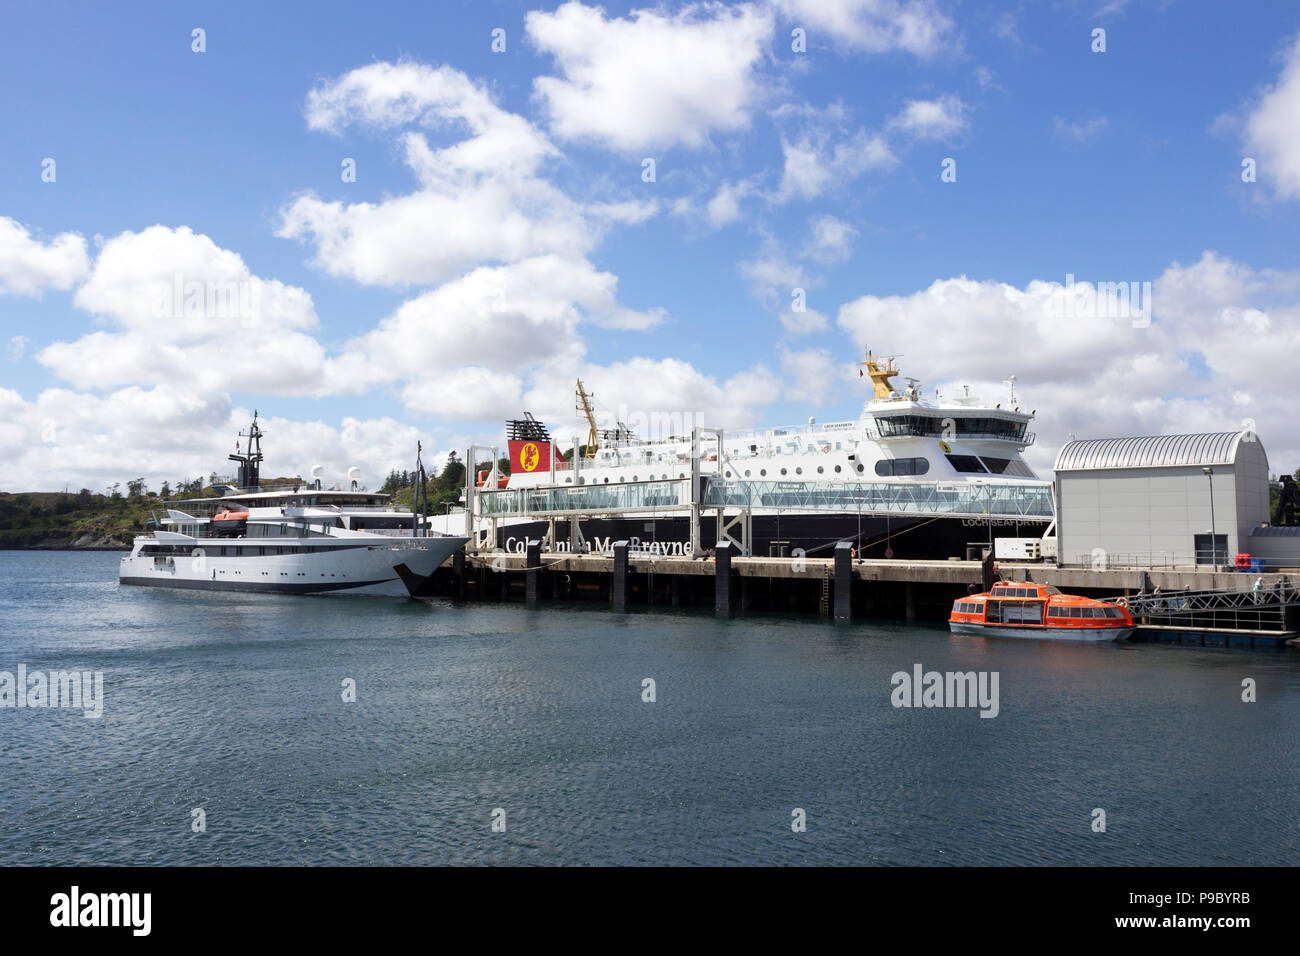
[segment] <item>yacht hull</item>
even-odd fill
[[[122,558],[119,570],[120,585],[218,591],[306,594],[336,594],[405,597],[410,593],[399,566],[408,574],[425,580],[467,540],[459,537],[422,537],[380,540],[370,544],[295,554],[220,556],[204,552],[166,555],[134,554]]]

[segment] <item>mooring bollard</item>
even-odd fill
[[[852,557],[852,546],[850,542],[839,542],[834,549],[834,619],[838,621],[851,621]]]
[[[731,606],[730,595],[731,573],[731,547],[729,542],[721,542],[716,545],[715,552],[715,611],[720,616],[726,616],[730,614]]]
[[[614,543],[614,563],[611,584],[611,599],[612,609],[616,612],[621,613],[626,611],[627,601],[627,586],[629,541],[623,540]]]
[[[525,568],[526,582],[526,604],[530,607],[535,607],[538,599],[538,583],[540,571],[540,539],[528,539],[526,546],[526,564]]]

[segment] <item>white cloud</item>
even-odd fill
[[[21,360],[30,341],[26,336],[20,335],[16,335],[10,338],[6,351],[10,361],[17,362]]]
[[[829,215],[814,216],[810,221],[811,237],[804,247],[802,253],[804,257],[825,266],[832,265],[843,261],[851,255],[852,243],[858,233],[857,229],[842,220]]]
[[[253,275],[239,255],[184,227],[174,229],[156,224],[138,233],[126,232],[106,241],[85,283],[75,292],[74,305],[97,316],[110,329],[91,332],[71,342],[55,342],[41,351],[37,359],[59,378],[80,388],[108,388],[139,382],[175,384],[207,392],[246,388],[277,394],[312,394],[318,390],[324,352],[309,332],[318,325],[311,297],[302,289]]]
[[[779,350],[783,396],[811,407],[840,399],[846,374],[844,364],[836,360],[827,349],[811,349],[795,352],[782,345]]]
[[[1300,353],[1300,274],[1258,271],[1208,252],[1191,267],[1174,263],[1153,281],[1154,321],[1147,327],[1124,318],[1064,318],[1059,310],[1061,283],[1034,280],[1022,289],[1000,282],[957,278],[940,280],[910,295],[860,298],[841,307],[837,323],[858,341],[906,356],[903,372],[925,379],[928,395],[938,383],[949,393],[966,382],[986,398],[1005,401],[1007,390],[1000,382],[1015,373],[1023,402],[1040,412],[1030,459],[1040,471],[1049,469],[1056,450],[1069,433],[1098,437],[1232,429],[1253,418],[1275,469],[1293,470],[1300,461],[1300,442],[1294,437],[1293,356]],[[994,346],[1013,341],[1012,351]]]
[[[782,137],[783,165],[782,182],[772,201],[780,203],[795,198],[811,200],[829,191],[846,189],[860,175],[871,170],[892,168],[898,161],[886,142],[880,137],[861,129],[848,138],[835,142],[832,134],[826,129],[808,128],[793,138]]]
[[[900,51],[924,58],[932,57],[954,41],[954,23],[930,0],[773,0],[774,5],[791,21],[808,29],[811,41],[819,35],[841,49],[877,54]]]
[[[640,313],[618,304],[616,276],[595,270],[587,260],[544,256],[496,267],[483,267],[407,301],[371,331],[344,344],[341,356],[330,361],[325,381],[334,389],[359,391],[398,380],[417,383],[404,394],[425,395],[424,381],[464,367],[480,367],[513,373],[553,362],[574,363],[586,351],[578,326],[585,321],[616,328],[643,329],[657,324],[664,316],[660,310]]]
[[[600,428],[612,427],[616,420],[621,420],[642,437],[663,437],[689,430],[690,424],[728,428],[752,426],[759,410],[780,395],[780,381],[761,365],[737,373],[722,382],[681,359],[636,357],[606,365],[582,364],[566,367],[550,364],[535,377],[533,386],[524,396],[524,408],[534,412],[548,424],[555,439],[565,447],[573,436],[585,438],[586,426],[573,411],[574,378],[579,376],[595,399],[595,410]]]
[[[889,128],[903,132],[920,141],[950,140],[966,131],[970,126],[967,118],[968,106],[959,98],[952,95],[946,95],[930,100],[909,100],[901,111],[888,121]]]
[[[307,116],[310,127],[336,133],[351,123],[382,130],[413,124],[469,134],[454,144],[434,150],[424,132],[409,129],[401,136],[404,158],[420,184],[414,193],[376,202],[327,201],[309,192],[284,207],[277,235],[315,243],[314,265],[329,274],[380,285],[432,284],[452,279],[477,266],[549,254],[575,258],[587,254],[612,223],[642,221],[655,212],[655,205],[640,200],[580,206],[539,174],[541,163],[559,152],[526,119],[497,107],[488,94],[456,69],[409,63],[378,63],[354,70],[316,88],[308,97]]]
[[[145,388],[132,386],[99,396],[52,387],[29,402],[12,390],[0,389],[0,489],[11,491],[80,489],[102,492],[114,482],[122,483],[142,475],[155,492],[162,483],[226,473],[237,432],[247,427],[253,409],[233,405],[228,396],[166,385]],[[345,417],[334,424],[317,421],[295,421],[271,415],[260,420],[266,434],[263,477],[307,476],[314,465],[323,465],[325,483],[345,482],[349,467],[360,467],[362,485],[377,489],[391,468],[408,469],[414,464],[416,439],[429,437],[415,427],[386,417],[367,419]],[[441,461],[426,453],[426,463]]]
[[[1058,116],[1053,118],[1053,130],[1058,136],[1078,142],[1082,142],[1093,138],[1105,132],[1109,127],[1109,119],[1104,116],[1095,117],[1088,120],[1072,121],[1067,121]]]
[[[758,69],[772,25],[769,13],[749,3],[730,7],[717,3],[690,4],[672,15],[657,9],[635,10],[626,18],[606,19],[603,9],[569,1],[553,12],[529,11],[524,22],[529,39],[542,52],[553,56],[564,77],[537,77],[533,86],[549,117],[550,129],[561,139],[591,141],[616,151],[658,151],[677,145],[694,148],[705,145],[713,131],[733,132],[747,127],[760,92]]]
[[[70,288],[84,276],[89,266],[85,240],[75,233],[63,233],[44,243],[32,236],[29,230],[11,218],[0,216],[0,295],[19,295],[37,298],[45,288],[62,290]]]
[[[1278,196],[1284,199],[1300,199],[1300,39],[1287,52],[1284,66],[1276,84],[1265,91],[1247,115],[1244,124],[1244,149],[1257,160],[1260,175],[1274,187]]]
[[[724,182],[705,206],[705,219],[713,229],[720,228],[740,218],[741,214],[740,202],[752,191],[752,185],[746,182],[738,183]]]

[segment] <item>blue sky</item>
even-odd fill
[[[865,396],[854,371],[862,346],[904,354],[903,369],[930,387],[967,383],[992,396],[1011,373],[1040,420],[1032,461],[1044,469],[1064,437],[1258,427],[1275,469],[1300,465],[1290,389],[1300,311],[1300,52],[1300,8],[1260,2],[1243,12],[1208,3],[951,3],[940,0],[760,0],[734,5],[404,3],[44,5],[8,11],[0,68],[0,250],[0,312],[4,325],[0,490],[109,482],[121,468],[164,478],[216,468],[247,410],[258,406],[281,439],[277,472],[359,464],[371,475],[403,462],[414,434],[439,451],[501,436],[501,419],[527,407],[573,435],[572,378],[592,380],[604,412],[688,412],[730,426],[855,416]],[[249,326],[208,314],[193,328],[147,311],[158,282],[177,275],[258,284],[265,313]],[[1042,304],[1068,273],[1083,282],[1153,282],[1151,322],[1062,324]],[[804,288],[809,312],[791,313],[792,289]],[[1257,180],[1242,182],[1243,156],[1258,162]],[[356,160],[356,183],[340,180],[342,159]],[[956,160],[956,182],[940,181],[943,159]],[[806,30],[806,53],[791,50],[793,29]],[[56,160],[56,181],[42,182],[43,159]],[[1106,51],[1093,52],[1093,29],[1105,29]],[[192,51],[193,29],[205,30],[205,52]],[[491,50],[495,28],[505,30],[505,53]]]

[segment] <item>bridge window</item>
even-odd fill
[[[955,471],[959,472],[978,473],[985,473],[985,470],[978,457],[971,455],[954,455],[950,454],[945,456],[948,461]]]
[[[986,456],[980,456],[982,462],[991,474],[1006,474],[1014,476],[1033,478],[1034,474],[1023,461],[1016,459],[997,458]]]

